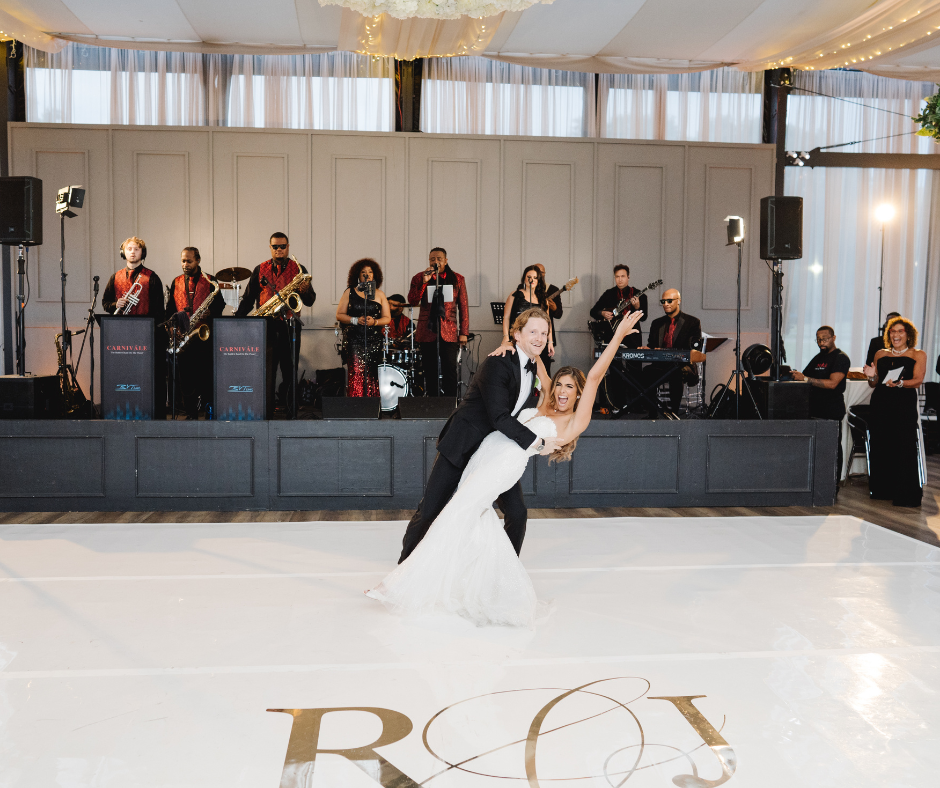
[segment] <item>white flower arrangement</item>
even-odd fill
[[[554,0],[318,0],[321,6],[338,5],[354,10],[367,17],[373,17],[385,13],[401,20],[415,17],[439,19],[455,19],[465,16],[473,18],[483,18],[497,15],[507,11],[512,12],[522,11],[538,3],[551,4]]]

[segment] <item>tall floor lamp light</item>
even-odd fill
[[[885,249],[885,231],[886,223],[890,221],[895,215],[895,208],[890,204],[884,203],[875,208],[875,216],[881,224],[881,258],[880,262],[879,297],[878,315],[876,325],[882,325],[883,287],[884,281]]]

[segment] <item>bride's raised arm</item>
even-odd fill
[[[557,437],[565,443],[578,437],[587,427],[591,420],[593,408],[599,386],[612,362],[620,349],[620,344],[624,337],[634,333],[638,333],[634,326],[639,322],[643,315],[641,311],[634,311],[619,323],[612,339],[586,376],[586,382],[576,410],[566,426]]]

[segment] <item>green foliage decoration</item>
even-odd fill
[[[932,137],[934,141],[940,143],[940,91],[937,93],[925,99],[926,105],[922,114],[912,118],[915,122],[920,123],[922,127],[917,133],[920,136]]]

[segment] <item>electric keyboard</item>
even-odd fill
[[[691,350],[685,349],[651,349],[621,348],[615,358],[619,360],[649,362],[691,363]],[[605,348],[601,347],[595,349],[594,354],[595,360],[600,357]]]

